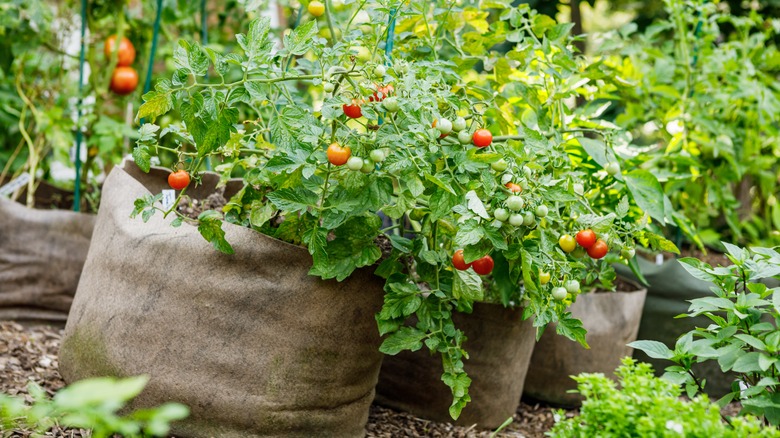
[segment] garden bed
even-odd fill
[[[58,371],[58,356],[62,332],[60,328],[44,327],[26,327],[10,322],[0,322],[0,392],[11,395],[25,395],[28,382],[33,381],[42,386],[49,394],[53,394],[65,385]],[[408,414],[372,405],[366,430],[367,438],[411,437],[463,438],[470,437],[488,438],[492,432],[466,427],[460,427],[445,423],[437,423],[420,419]],[[542,437],[553,425],[553,409],[547,406],[522,403],[515,414],[513,423],[497,435],[497,437],[514,438],[527,437],[531,438]],[[49,432],[46,436],[63,437],[88,437],[90,432],[83,430],[70,430],[57,429]],[[18,436],[30,436],[20,431]]]

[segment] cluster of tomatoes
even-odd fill
[[[562,235],[559,239],[559,244],[562,250],[567,253],[571,253],[578,249],[577,245],[584,249],[591,258],[596,259],[601,259],[608,253],[609,249],[608,245],[604,240],[598,239],[596,233],[591,229],[580,230],[576,235],[576,238],[568,234]]]
[[[139,81],[139,77],[137,71],[131,66],[134,61],[136,54],[133,44],[125,36],[120,40],[118,48],[116,47],[117,43],[117,35],[112,35],[105,41],[104,50],[104,54],[108,60],[116,48],[118,54],[117,65],[112,75],[110,89],[117,94],[122,95],[127,95],[133,92],[137,86]]]
[[[494,265],[494,261],[490,255],[486,255],[470,263],[466,263],[464,257],[463,250],[459,249],[454,254],[452,258],[452,263],[455,268],[462,271],[472,268],[474,272],[480,275],[488,275],[492,272]]]

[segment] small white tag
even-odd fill
[[[9,196],[17,190],[25,185],[29,182],[30,178],[29,173],[25,172],[21,174],[16,179],[12,180],[5,185],[0,188],[0,196]]]
[[[664,258],[662,254],[657,254],[656,257],[656,265],[662,265],[664,261]]]
[[[161,164],[160,158],[156,156],[152,156],[151,158],[150,156],[150,164],[153,166],[160,166]]]
[[[176,195],[175,190],[167,189],[162,190],[162,205],[164,210],[169,210],[173,206],[176,199]]]

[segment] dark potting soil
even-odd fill
[[[0,322],[0,392],[11,395],[22,397],[29,403],[31,399],[27,390],[28,383],[32,381],[42,386],[48,394],[52,395],[65,385],[58,371],[58,355],[63,329],[42,326],[32,327],[25,327],[13,322]],[[488,438],[492,432],[471,427],[461,427],[446,423],[437,423],[421,419],[406,413],[372,405],[366,430],[366,436],[370,438],[434,437],[441,438]],[[554,424],[553,409],[543,405],[522,403],[514,417],[514,422],[495,436],[499,438],[541,438]],[[66,429],[55,427],[44,435],[48,437],[70,437],[75,438],[92,436],[88,430],[80,429]],[[31,437],[31,431],[14,431],[13,437]],[[576,411],[568,411],[567,416],[573,416]]]
[[[183,195],[177,208],[179,213],[191,219],[197,219],[200,214],[210,210],[221,211],[223,207],[228,203],[224,196],[224,187],[220,187],[206,198],[201,200],[192,198],[186,195]]]

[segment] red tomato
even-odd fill
[[[115,69],[111,79],[110,89],[117,94],[122,95],[127,95],[133,92],[138,85],[139,79],[137,72],[131,67],[122,66]]]
[[[351,151],[349,147],[342,147],[337,143],[332,143],[327,150],[327,156],[330,163],[334,165],[339,166],[344,165],[349,159],[351,155]]]
[[[576,239],[578,244],[586,249],[591,247],[596,241],[597,237],[595,232],[591,229],[580,230],[576,235]]]
[[[508,182],[506,185],[506,186],[510,191],[514,193],[518,193],[522,192],[522,188],[521,186],[517,184],[512,182]]]
[[[486,129],[479,129],[475,131],[472,137],[472,142],[476,147],[481,148],[489,146],[492,142],[493,135]]]
[[[479,259],[475,260],[472,264],[472,266],[475,272],[480,275],[487,275],[491,273],[494,266],[494,262],[491,256],[487,255]]]
[[[392,84],[389,84],[385,86],[378,86],[376,92],[374,92],[372,96],[369,96],[369,102],[379,102],[383,101],[386,97],[390,96],[394,91],[394,88]]]
[[[344,114],[351,118],[356,119],[362,117],[362,112],[361,107],[359,102],[353,99],[351,104],[344,104],[343,107]]]
[[[135,48],[129,39],[125,37],[123,37],[119,44],[117,56],[117,66],[130,66],[134,61],[136,54]],[[110,59],[112,53],[115,48],[116,44],[117,35],[112,35],[106,39],[104,46],[104,52],[106,59]]]
[[[452,258],[452,263],[455,268],[459,270],[466,270],[473,265],[471,263],[467,264],[464,259],[463,250],[459,248],[454,254]]]
[[[184,170],[179,170],[175,172],[168,175],[168,182],[170,187],[175,190],[181,190],[188,186],[190,182],[190,177],[188,173]]]
[[[601,259],[607,254],[609,249],[607,243],[600,239],[598,239],[590,248],[586,249],[589,256],[594,259]]]

